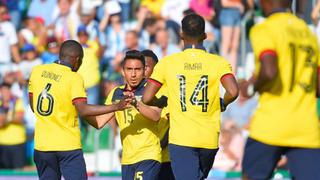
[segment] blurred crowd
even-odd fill
[[[74,39],[80,42],[84,50],[84,61],[78,72],[83,76],[88,97],[88,102],[92,104],[104,103],[105,98],[113,87],[122,83],[121,68],[120,64],[125,52],[129,50],[139,50],[152,49],[159,58],[184,50],[179,34],[181,21],[184,15],[195,12],[205,18],[207,38],[204,44],[207,51],[220,54],[231,62],[234,72],[239,78],[240,90],[242,86],[241,79],[245,78],[243,71],[247,65],[247,58],[240,60],[239,52],[243,42],[247,46],[245,54],[250,54],[250,45],[247,38],[240,38],[247,35],[250,27],[261,19],[262,15],[257,1],[251,0],[130,0],[0,0],[0,140],[0,154],[0,168],[11,169],[22,168],[30,163],[32,158],[32,143],[35,118],[29,106],[27,84],[32,69],[35,65],[52,63],[58,59],[60,43],[68,39]],[[214,168],[225,171],[240,170],[241,161],[246,132],[252,113],[257,105],[257,98],[249,99],[241,94],[238,100],[230,106],[223,116],[221,133],[220,148]],[[317,26],[319,20],[320,2],[297,0],[294,4],[294,11],[320,34],[320,30]],[[11,151],[13,156],[20,155],[24,156],[25,162],[12,162],[7,156]],[[14,151],[14,146],[25,146],[25,152],[18,152]],[[115,127],[113,133],[118,134]],[[9,152],[3,153],[6,149]]]

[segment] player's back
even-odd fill
[[[229,63],[225,60],[218,56],[208,53],[201,49],[188,48],[182,52],[168,56],[161,60],[157,65],[154,73],[151,78],[156,80],[163,78],[164,85],[167,87],[170,118],[170,127],[169,142],[174,144],[192,147],[207,148],[212,149],[217,148],[218,135],[220,130],[220,119],[219,88],[220,78],[225,74],[231,73],[231,68]],[[162,75],[158,75],[160,71]]]
[[[71,71],[71,68],[65,65],[54,63],[51,64],[36,66],[32,72],[29,84],[29,90],[33,95],[33,106],[34,112],[37,118],[35,129],[35,149],[42,151],[57,151],[81,149],[80,134],[77,112],[72,102],[78,98],[85,98],[86,96],[84,89],[82,77],[76,73]]]
[[[270,90],[261,94],[259,100],[259,105],[255,114],[250,128],[252,137],[270,144],[290,146],[307,146],[314,147],[320,145],[319,138],[319,129],[317,121],[316,102],[316,78],[318,62],[318,48],[316,39],[314,35],[303,21],[290,13],[276,13],[269,17],[266,21],[254,27],[250,35],[255,55],[257,68],[255,73],[258,74],[260,66],[260,55],[268,51],[276,53],[277,59],[278,73],[276,79],[266,85]]]

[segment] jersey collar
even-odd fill
[[[131,90],[128,90],[127,88],[127,84],[125,85],[124,90],[125,91],[135,92],[135,91],[139,90],[144,87],[147,81],[147,79],[145,78],[139,83],[140,84]]]
[[[291,12],[286,8],[275,8],[277,9],[273,9],[271,12],[269,16],[270,16],[276,13],[282,13]]]
[[[206,51],[205,47],[201,44],[194,44],[196,45],[192,44],[188,44],[184,46],[184,50],[189,49],[200,49]]]
[[[61,65],[68,67],[72,70],[72,65],[69,63],[65,61],[61,60],[56,60],[55,63]]]

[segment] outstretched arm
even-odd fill
[[[145,104],[149,104],[152,100],[161,87],[162,85],[162,84],[154,80],[150,79],[149,80],[147,84],[143,93],[142,102]]]
[[[158,108],[159,107],[145,105],[143,102],[139,101],[137,101],[135,108],[145,117],[148,119],[152,120],[153,121],[159,121],[161,117],[161,113],[162,109]]]

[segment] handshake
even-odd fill
[[[119,111],[127,109],[133,107],[131,106],[137,107],[138,102],[136,98],[135,97],[134,93],[130,92],[124,92],[124,98],[119,101],[119,102],[115,104],[117,110]]]

